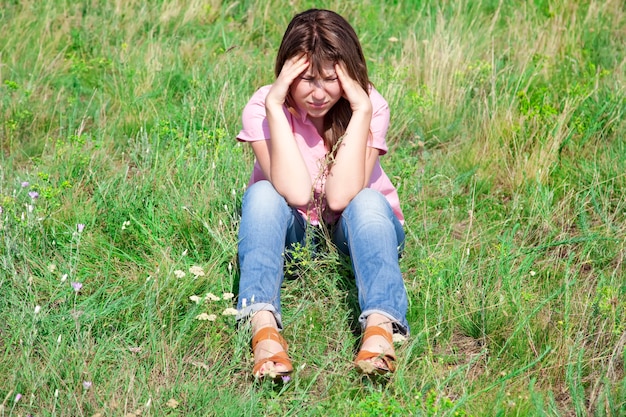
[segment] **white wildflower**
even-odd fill
[[[191,301],[197,303],[195,304],[200,304],[202,302],[202,298],[196,295],[193,295],[188,298],[191,300]]]
[[[228,292],[223,294],[222,299],[227,300],[233,299],[234,298],[234,294]]]
[[[193,266],[189,268],[189,272],[195,276],[196,278],[200,276],[204,276],[205,274],[204,270],[199,266]]]
[[[239,312],[235,309],[233,308],[226,308],[222,313],[222,315],[229,315],[236,316],[238,313]]]
[[[175,277],[178,278],[182,278],[186,275],[184,271],[180,270],[175,270],[174,273]]]
[[[220,297],[218,297],[211,293],[207,293],[205,296],[205,300],[210,301],[219,301],[220,299]]]
[[[398,333],[394,333],[392,337],[393,342],[396,343],[400,344],[404,343],[407,339],[406,336],[403,335]]]
[[[217,318],[218,317],[214,314],[201,313],[195,317],[197,320],[204,321],[215,321]]]

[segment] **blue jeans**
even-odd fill
[[[406,336],[410,332],[406,316],[408,301],[399,264],[399,256],[403,248],[405,235],[403,228],[384,196],[375,190],[366,188],[357,194],[343,212],[333,230],[333,242],[341,252],[350,257],[356,281],[361,312],[359,321],[363,329],[369,314],[376,313],[384,315],[394,323],[394,331]],[[259,181],[249,187],[244,195],[239,233],[239,248],[240,278],[238,300],[238,320],[243,319],[258,311],[271,311],[275,316],[279,329],[283,329],[280,302],[280,291],[284,276],[284,263],[285,249],[296,243],[305,245],[307,224],[300,213],[294,208],[289,206],[284,198],[277,192],[269,181]]]

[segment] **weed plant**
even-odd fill
[[[626,6],[622,0],[342,1],[213,0],[125,1],[4,0],[0,8],[0,406],[0,416],[262,416],[266,415],[361,416],[626,415],[626,286],[624,261],[626,241]],[[401,264],[410,301],[411,337],[398,347],[399,369],[392,377],[374,381],[357,375],[352,364],[358,345],[355,290],[348,264],[330,247],[315,253],[304,247],[295,254],[283,292],[285,333],[297,371],[286,385],[253,382],[249,328],[235,325],[232,309],[238,281],[237,234],[241,201],[253,162],[252,150],[236,142],[242,108],[255,89],[273,81],[273,60],[286,24],[295,13],[314,6],[335,9],[353,24],[363,43],[372,80],[391,105],[390,150],[381,163],[399,190],[406,219],[407,242]]]

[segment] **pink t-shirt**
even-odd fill
[[[319,134],[313,123],[308,120],[306,113],[302,116],[291,113],[284,105],[283,110],[291,125],[294,136],[304,160],[307,165],[314,187],[314,200],[307,207],[298,207],[299,212],[313,224],[318,224],[323,213],[324,221],[333,222],[338,218],[339,213],[327,213],[324,201],[316,203],[324,189],[324,169],[327,152],[323,139]],[[267,85],[256,91],[243,110],[242,120],[243,126],[237,137],[238,141],[247,142],[271,139],[265,109],[265,99],[271,87]],[[388,150],[385,139],[389,123],[389,108],[387,102],[375,89],[371,87],[370,98],[373,108],[373,113],[370,128],[372,136],[368,142],[368,146],[378,149],[380,155],[386,154]],[[373,169],[368,187],[379,191],[387,198],[397,218],[403,223],[404,219],[400,206],[397,191],[383,170],[378,159]],[[266,179],[258,163],[256,162],[248,185]]]

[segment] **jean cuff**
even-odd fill
[[[393,330],[394,334],[398,334],[404,338],[408,338],[410,334],[410,330],[406,319],[400,320],[393,314],[379,309],[371,309],[362,312],[358,319],[362,329],[364,330],[366,326],[367,317],[372,314],[380,314],[388,318],[392,322]]]
[[[278,331],[283,329],[281,313],[277,311],[273,304],[267,303],[256,303],[239,310],[236,317],[237,322],[243,320],[248,319],[258,311],[270,311],[274,315],[277,325]]]

